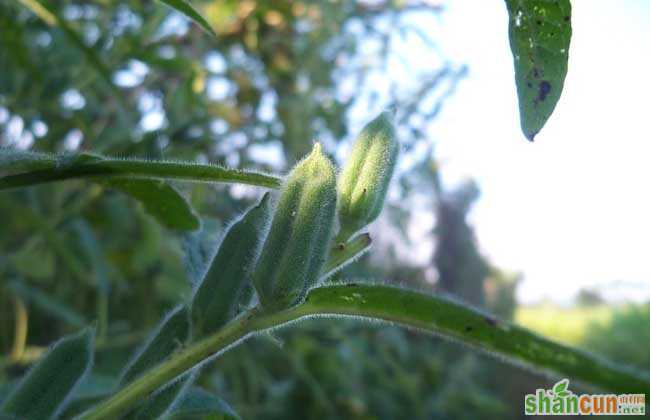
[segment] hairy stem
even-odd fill
[[[170,161],[129,160],[108,159],[88,162],[71,163],[58,166],[53,159],[49,162],[44,158],[39,163],[43,166],[52,166],[36,170],[0,177],[0,190],[17,188],[70,179],[87,178],[98,180],[109,178],[125,178],[175,180],[194,182],[217,182],[240,183],[278,189],[282,180],[275,176],[252,171],[248,171],[226,168],[214,165],[190,163],[182,163]]]
[[[549,371],[579,382],[613,392],[624,393],[650,393],[650,375],[638,370],[632,371],[589,354],[554,342],[534,334],[523,328],[502,322],[464,305],[439,297],[399,288],[377,285],[351,283],[317,288],[310,291],[304,303],[284,311],[269,313],[254,309],[228,324],[220,331],[180,352],[128,385],[108,400],[92,409],[84,415],[82,419],[116,419],[156,389],[193,367],[219,354],[255,333],[283,326],[300,319],[317,316],[352,317],[385,321],[430,332],[465,343],[516,364],[525,365],[539,371]]]

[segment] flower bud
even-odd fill
[[[228,229],[208,270],[193,296],[192,303],[192,314],[194,334],[198,335],[216,330],[235,316],[246,288],[250,283],[250,279],[261,250],[261,246],[267,233],[270,215],[270,202],[268,192],[261,200],[259,204],[253,207],[248,211]]]
[[[335,169],[332,163],[322,152],[318,143],[308,157],[297,164],[287,177],[279,198],[269,233],[253,277],[253,282],[263,307],[273,309],[282,309],[298,303],[304,298],[306,291],[316,283],[328,253],[336,207],[336,184]]]
[[[395,166],[399,149],[390,115],[385,111],[366,126],[359,135],[354,145],[350,156],[339,178],[338,185],[338,210],[340,225],[339,238],[344,241],[377,218],[382,209],[386,194]]]

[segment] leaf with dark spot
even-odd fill
[[[571,5],[569,0],[506,0],[509,16],[509,33],[511,50],[513,54],[521,124],[525,136],[532,141],[545,124],[552,113],[561,95],[567,71],[568,55],[572,31],[570,19],[571,13]]]

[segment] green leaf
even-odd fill
[[[183,238],[182,244],[184,259],[184,263],[190,283],[193,287],[201,282],[206,272],[210,262],[216,252],[222,227],[221,223],[215,219],[204,219],[200,230],[194,232],[186,233]]]
[[[216,333],[191,345],[180,353],[150,370],[144,375],[86,413],[82,418],[89,420],[116,418],[126,412],[143,398],[170,381],[256,333],[262,333],[288,325],[295,325],[297,320],[323,316],[377,320],[426,331],[458,341],[517,365],[524,365],[541,372],[551,372],[616,393],[650,393],[650,373],[620,366],[579,350],[573,349],[536,335],[525,329],[496,319],[469,307],[446,299],[402,288],[368,284],[348,283],[341,285],[320,287],[310,290],[302,303],[285,310],[271,312],[255,308],[245,315],[237,318]]]
[[[131,196],[142,203],[146,211],[154,217],[163,225],[171,229],[188,230],[197,230],[200,226],[200,220],[196,215],[188,202],[175,188],[163,181],[132,179],[112,179],[104,182],[108,187],[116,189]]]
[[[87,255],[94,275],[97,294],[97,335],[99,340],[103,339],[108,328],[108,305],[110,286],[108,278],[108,265],[101,247],[90,226],[85,219],[79,219],[74,222],[73,227],[79,236],[82,247],[84,251]]]
[[[184,15],[193,21],[197,24],[208,33],[215,37],[218,37],[210,25],[197,11],[188,1],[182,0],[158,0]]]
[[[26,376],[3,404],[0,408],[0,412],[16,416],[21,419],[34,420],[50,419],[56,417],[68,402],[68,398],[82,379],[90,370],[93,358],[93,351],[94,333],[92,329],[87,329],[78,334],[66,337],[55,344],[52,348]]]
[[[514,60],[516,85],[518,94],[521,126],[526,137],[532,141],[545,124],[552,113],[561,95],[567,70],[569,49],[572,31],[571,24],[571,5],[569,0],[506,0],[509,17],[509,29],[510,45]]]
[[[217,420],[241,420],[241,418],[231,407],[226,401],[198,387],[193,387],[186,393],[184,397],[174,409],[169,413],[170,420],[212,419]]]
[[[17,182],[22,185],[7,186],[7,188],[39,184],[50,181],[88,176],[91,180],[99,182],[108,187],[122,191],[143,203],[145,210],[165,226],[173,229],[186,230],[196,230],[200,225],[200,221],[189,204],[176,189],[162,180],[151,176],[134,177],[133,168],[118,164],[118,162],[93,153],[70,154],[56,155],[26,152],[5,148],[0,148],[0,170],[34,170],[30,172],[0,178],[0,190],[4,189],[3,181],[10,183]],[[110,163],[117,163],[117,167]]]
[[[272,208],[270,194],[266,192],[259,203],[248,210],[227,229],[216,254],[210,262],[210,266],[202,280],[196,289],[192,299],[191,308],[193,332],[195,337],[217,330],[237,314],[241,297],[244,290],[248,286],[268,230]]]
[[[0,177],[0,190],[17,188],[70,179],[77,179],[84,178],[96,181],[103,181],[107,179],[138,179],[175,180],[193,182],[216,182],[239,183],[270,188],[279,188],[282,182],[279,177],[258,172],[234,169],[208,164],[198,164],[194,162],[183,162],[136,159],[118,159],[87,153],[77,155],[62,155],[40,154],[41,164],[44,169],[36,170]],[[8,167],[20,167],[25,161],[33,163],[34,157],[26,156],[21,158],[7,158]],[[0,170],[2,170],[3,159],[0,153]]]
[[[74,221],[73,228],[79,236],[82,247],[87,255],[93,270],[95,279],[95,283],[100,294],[108,295],[110,286],[107,273],[108,271],[108,265],[101,247],[90,226],[85,219],[79,219]]]
[[[164,317],[158,326],[151,334],[141,348],[136,352],[135,356],[129,364],[122,375],[120,383],[124,384],[131,381],[169,357],[185,343],[190,338],[190,323],[189,312],[186,306],[181,305]]]
[[[350,283],[343,285],[329,286],[312,289],[303,304],[293,310],[300,316],[308,316],[318,314],[340,315],[383,320],[428,331],[461,342],[519,365],[523,364],[539,371],[552,371],[561,376],[597,386],[608,391],[623,393],[637,392],[650,393],[650,374],[639,370],[634,371],[599,358],[582,351],[565,346],[537,335],[523,328],[496,319],[469,307],[440,297],[401,288],[379,285]],[[296,319],[296,314],[287,314],[285,320]]]

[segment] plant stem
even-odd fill
[[[70,179],[87,178],[98,180],[109,178],[125,178],[175,180],[194,182],[217,182],[240,183],[271,188],[278,188],[281,184],[281,179],[275,176],[257,172],[226,168],[215,165],[166,161],[132,160],[123,160],[104,158],[104,160],[82,163],[71,163],[58,166],[52,161],[52,167],[6,176],[0,178],[0,190],[17,188]]]
[[[180,352],[125,387],[112,397],[94,408],[80,418],[87,420],[113,419],[125,414],[138,402],[157,389],[198,364],[206,362],[255,333],[283,326],[300,319],[316,316],[349,317],[379,320],[419,329],[460,341],[516,364],[523,364],[542,371],[551,371],[576,381],[618,393],[650,393],[650,375],[641,371],[632,371],[589,354],[554,342],[534,334],[523,328],[497,320],[474,309],[446,299],[400,288],[378,285],[349,283],[312,289],[304,303],[284,311],[269,313],[254,309],[229,323],[220,331]]]
[[[14,306],[15,320],[14,340],[10,357],[10,359],[14,362],[21,360],[25,351],[28,329],[28,313],[24,303],[20,297],[15,296],[13,299]]]

